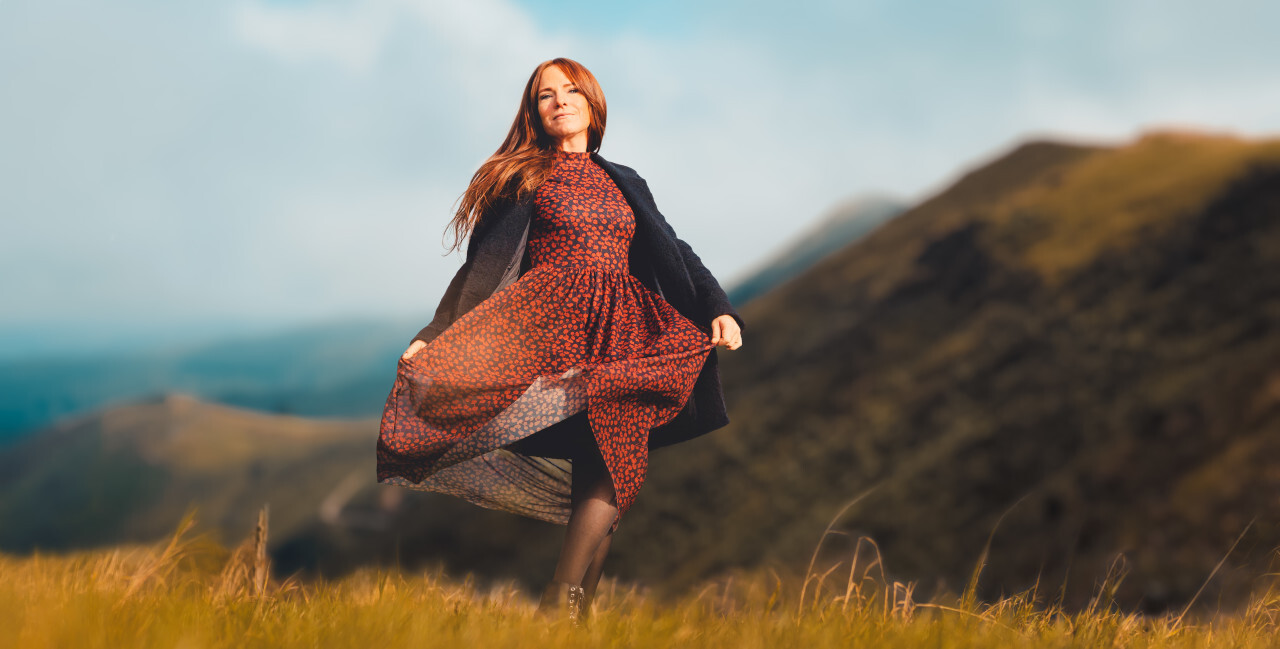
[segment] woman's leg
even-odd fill
[[[608,531],[617,513],[616,495],[610,476],[592,436],[588,437],[592,453],[582,454],[573,460],[571,495],[571,512],[567,527],[565,539],[554,574],[553,579],[577,585],[587,586],[586,579],[588,569],[597,563],[597,556],[603,562],[602,548],[607,552]],[[592,579],[599,579],[598,568]]]
[[[602,575],[604,562],[610,547],[613,534],[608,532],[601,542],[583,578],[582,586],[585,592],[584,614],[588,612],[593,601],[596,590]]]

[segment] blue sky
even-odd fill
[[[469,176],[506,134],[527,74],[540,60],[564,55],[590,66],[603,85],[611,109],[602,155],[635,168],[648,179],[664,215],[726,285],[838,201],[882,191],[914,201],[938,190],[963,171],[1033,136],[1119,144],[1152,127],[1191,127],[1257,137],[1280,134],[1280,43],[1269,30],[1280,22],[1280,3],[1265,1],[1022,1],[613,3],[539,0],[354,0],[173,3],[154,0],[4,0],[0,7],[0,301],[0,358],[43,349],[76,352],[144,341],[193,340],[235,330],[284,326],[345,317],[400,317],[425,323],[460,259],[442,256],[442,231]]]

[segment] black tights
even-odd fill
[[[612,538],[609,529],[617,513],[616,496],[613,485],[584,410],[513,444],[512,449],[531,456],[554,457],[572,460],[571,511],[564,542],[552,579],[582,586],[589,602],[593,597]]]
[[[565,538],[553,579],[583,586],[588,601],[592,599],[602,573],[603,564],[613,537],[609,531],[617,512],[616,495],[612,481],[593,438],[589,450],[573,459],[571,495],[571,512]]]

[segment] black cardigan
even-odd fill
[[[657,208],[646,181],[630,168],[609,162],[593,152],[590,157],[611,177],[635,213],[636,227],[629,254],[630,273],[710,335],[711,321],[720,315],[731,315],[745,331],[745,324],[720,285],[687,243],[678,238]],[[520,202],[501,201],[483,214],[469,238],[465,263],[456,273],[437,308],[434,318],[413,339],[430,342],[442,331],[497,290],[516,280],[528,267],[526,244],[530,225],[536,212],[532,196]],[[649,449],[657,448],[703,435],[728,423],[718,371],[716,349],[709,353],[686,407],[671,421],[650,431]]]

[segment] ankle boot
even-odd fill
[[[539,612],[552,613],[559,619],[568,619],[573,627],[580,627],[583,623],[583,607],[585,596],[582,586],[566,582],[553,580],[545,588],[542,594],[538,608]]]

